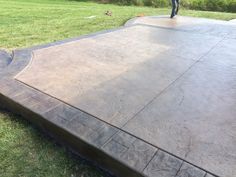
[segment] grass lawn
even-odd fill
[[[17,48],[21,48],[39,44],[46,43],[93,32],[106,29],[115,28],[121,25],[130,18],[142,13],[146,15],[152,15],[169,14],[170,9],[159,9],[144,7],[123,6],[99,4],[92,2],[83,2],[64,0],[0,0],[0,48],[11,50]],[[105,174],[90,166],[80,159],[73,158],[70,153],[66,152],[64,148],[57,146],[53,141],[42,135],[27,122],[22,120],[15,116],[0,110],[0,177],[30,176],[55,177],[66,176],[91,177],[104,176]],[[236,14],[231,13],[209,12],[193,11],[180,9],[181,15],[185,15],[212,18],[228,20],[236,18]],[[103,14],[107,10],[111,10],[113,14],[111,17]],[[95,18],[87,18],[91,16],[95,16]]]
[[[63,148],[55,144],[52,139],[50,139],[42,134],[30,124],[16,116],[6,112],[2,111],[0,113],[0,176],[3,177],[101,177],[105,176],[103,173],[93,167],[90,166],[79,158],[75,158],[71,153],[69,153]]]
[[[25,47],[38,44],[47,43],[58,40],[90,33],[101,30],[113,28],[120,26],[129,19],[139,14],[152,15],[169,14],[171,9],[160,9],[144,7],[125,6],[121,6],[106,4],[99,4],[91,2],[82,2],[66,0],[0,0],[0,48],[10,49]],[[184,10],[182,9],[179,14],[192,16],[205,17],[228,20],[236,18],[236,14],[231,13],[209,12]],[[111,17],[103,14],[107,10],[111,10],[113,14]],[[94,18],[88,19],[91,16],[97,16]]]

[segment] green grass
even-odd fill
[[[61,0],[0,0],[0,48],[11,50],[17,48],[30,47],[28,46],[46,43],[93,32],[106,29],[115,28],[122,25],[127,20],[139,14],[152,15],[169,14],[170,9],[158,9],[145,7],[123,6],[119,6],[106,4],[98,4],[91,2],[81,2]],[[95,177],[105,175],[88,165],[79,159],[72,157],[70,153],[66,152],[64,148],[58,146],[51,140],[42,135],[28,123],[22,120],[18,117],[2,111],[0,111],[0,177],[30,176],[35,177],[39,176],[56,177],[64,176],[69,177],[75,176],[82,177]],[[236,18],[236,14],[231,13],[205,12],[186,10],[181,9],[181,15],[185,15],[228,20]],[[104,15],[105,10],[111,10],[113,13],[112,17]],[[96,18],[90,19],[85,18],[95,14]]]
[[[63,148],[55,144],[52,139],[50,139],[44,136],[35,129],[27,122],[15,116],[5,112],[1,111],[0,116],[0,176],[3,177],[70,177],[101,177],[105,175],[102,173],[85,163],[79,159],[74,157]]]
[[[52,42],[63,39],[106,29],[115,28],[122,25],[127,20],[141,13],[148,15],[152,15],[169,14],[170,9],[161,9],[144,7],[126,6],[121,6],[106,4],[98,4],[91,2],[81,2],[61,0],[14,0],[0,0],[0,48],[4,48],[10,50],[16,48],[27,47],[33,45]],[[179,14],[184,15],[228,20],[236,18],[236,14],[231,13],[209,12],[185,10],[181,10]],[[104,15],[105,10],[111,10],[113,13],[112,17]],[[85,18],[93,15],[97,18],[89,19]]]
[[[198,10],[211,11],[230,12],[236,12],[236,1],[234,0],[181,0],[181,6],[182,6],[188,9]],[[108,2],[121,5],[130,5],[156,7],[167,7],[171,6],[171,1],[169,0],[106,0]],[[104,1],[104,0],[95,0],[99,2]]]

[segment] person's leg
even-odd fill
[[[177,5],[175,14],[177,15],[179,10],[180,0],[176,0],[176,3]]]
[[[172,9],[171,16],[169,17],[173,18],[175,16],[176,10],[176,0],[172,0]]]

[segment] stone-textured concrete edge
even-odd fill
[[[12,57],[10,53],[9,55],[9,53],[5,51],[0,49],[0,71],[4,69],[6,67],[11,63]]]
[[[36,91],[14,80],[0,80],[0,107],[23,117],[57,140],[58,142],[71,148],[81,156],[91,161],[95,160],[96,164],[100,167],[109,170],[113,174],[120,176],[134,176],[136,177],[143,176],[135,170],[125,165],[115,158],[109,155],[99,147],[105,141],[118,131],[115,127],[113,127],[91,117],[91,116],[61,102],[42,93]],[[92,129],[89,124],[100,125],[100,128]],[[76,116],[82,116],[78,118],[70,117],[71,115]],[[72,127],[73,128],[67,127],[69,123]],[[74,122],[81,119],[81,122]],[[78,127],[73,127],[73,125],[78,125]],[[84,124],[87,120],[88,125]],[[86,139],[87,135],[90,141]],[[96,124],[91,121],[96,121]]]
[[[143,176],[153,176],[158,177],[159,175],[168,176],[180,176],[178,171],[181,171],[181,175],[190,174],[194,177],[196,172],[206,175],[206,172],[195,167],[182,160],[159,149],[135,137],[88,114],[82,111],[64,103],[45,94],[26,86],[23,84],[15,80],[9,80],[2,79],[0,82],[0,103],[1,107],[11,111],[22,116],[56,139],[63,144],[69,146],[72,150],[88,160],[93,161],[102,168],[107,169],[113,174],[120,176],[130,176],[134,177]],[[181,170],[182,166],[186,163],[194,169],[190,173],[188,169]]]
[[[233,20],[229,20],[229,22],[234,23],[236,23],[236,19],[231,19]]]
[[[78,109],[28,86],[12,78],[29,64],[31,58],[31,54],[33,50],[44,48],[69,42],[115,31],[120,29],[104,31],[90,35],[74,38],[21,50],[14,51],[13,61],[7,68],[0,72],[0,107],[11,111],[22,116],[43,130],[63,144],[72,148],[72,150],[85,158],[94,162],[100,167],[108,170],[113,174],[120,176],[153,176],[158,177],[158,175],[165,176],[171,175],[174,176],[189,175],[196,177],[195,171],[201,171],[201,174],[207,175],[207,172],[191,165],[180,159],[128,133]],[[185,162],[192,168],[196,170],[180,170]],[[119,29],[127,28],[126,26]],[[181,171],[181,175],[178,173]]]
[[[115,29],[105,30],[97,32],[91,34],[83,35],[78,37],[65,39],[66,40],[62,40],[46,44],[34,46],[27,48],[20,49],[12,51],[11,62],[7,67],[0,70],[0,77],[3,78],[11,78],[21,71],[28,65],[31,60],[31,55],[32,51],[58,45],[64,44],[66,43],[88,38],[103,34],[109,33],[115,31],[117,31],[122,29],[129,28],[127,27],[123,26]],[[134,25],[132,26],[137,26],[135,25]]]

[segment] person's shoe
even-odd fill
[[[178,3],[175,13],[177,16],[179,9],[179,5]]]
[[[170,18],[173,18],[175,15],[176,7],[173,7],[172,9]]]

